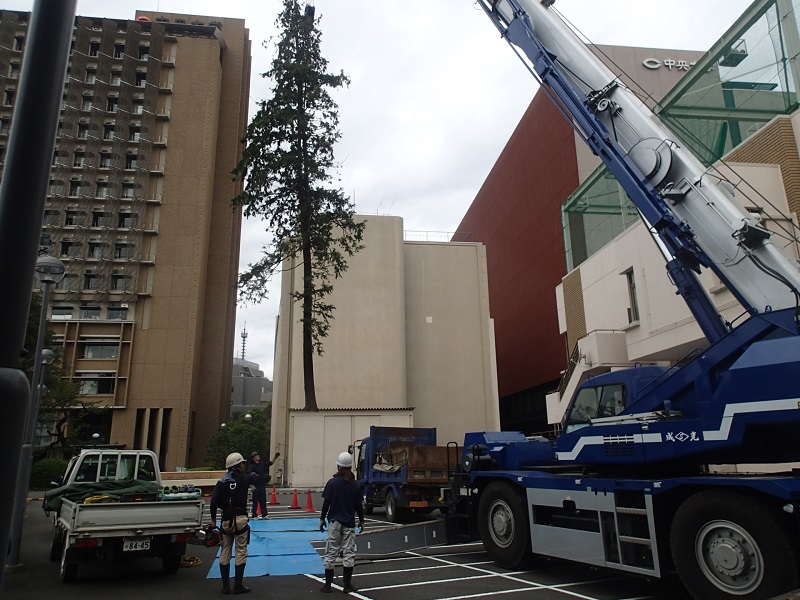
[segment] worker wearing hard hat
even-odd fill
[[[323,503],[321,510],[320,531],[325,531],[327,515],[328,536],[326,542],[324,559],[325,583],[320,591],[330,594],[334,575],[335,560],[341,551],[343,557],[343,593],[350,593],[358,590],[352,583],[352,576],[355,559],[356,544],[355,517],[358,516],[358,526],[363,532],[364,522],[361,488],[355,482],[355,477],[352,471],[353,457],[349,452],[342,452],[337,459],[337,471],[326,484],[322,493]]]
[[[240,453],[235,452],[228,455],[226,459],[226,473],[216,484],[210,503],[211,527],[215,527],[218,508],[222,513],[220,527],[221,549],[219,562],[224,594],[231,594],[230,581],[230,564],[235,542],[235,583],[232,591],[235,595],[252,591],[242,583],[247,556],[247,546],[249,542],[250,531],[247,514],[247,510],[249,486],[253,483],[255,476],[246,472],[246,461]]]

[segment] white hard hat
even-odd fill
[[[337,466],[351,468],[353,463],[353,459],[352,455],[348,452],[343,452],[339,454],[336,462]]]
[[[245,460],[241,454],[237,452],[233,452],[227,456],[225,464],[228,469],[233,467],[241,463],[245,462]]]

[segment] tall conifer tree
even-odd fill
[[[292,293],[293,300],[302,304],[302,348],[305,398],[305,410],[318,411],[314,379],[313,354],[323,352],[322,339],[327,336],[335,307],[326,300],[332,290],[332,280],[340,277],[347,268],[346,256],[351,256],[362,248],[364,223],[354,221],[354,206],[341,190],[332,187],[332,173],[338,165],[334,161],[334,144],[340,137],[338,130],[338,108],[327,91],[350,83],[344,73],[327,73],[328,62],[320,52],[320,34],[312,5],[307,5],[303,12],[295,0],[284,0],[283,9],[276,22],[280,32],[271,69],[262,75],[274,82],[272,98],[259,102],[259,109],[245,132],[243,156],[232,173],[245,181],[244,191],[232,201],[242,206],[245,217],[261,217],[273,239],[264,249],[262,257],[239,276],[239,287],[243,300],[258,301],[266,297],[266,285],[285,261],[297,256],[302,273],[302,290]]]

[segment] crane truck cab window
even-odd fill
[[[591,419],[615,416],[625,409],[625,398],[624,387],[618,384],[586,388],[581,389],[574,402],[565,424],[565,433],[569,433],[591,424]]]

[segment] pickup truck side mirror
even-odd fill
[[[56,487],[60,487],[63,483],[63,476],[59,477],[57,477],[53,479],[50,483],[51,486]]]

